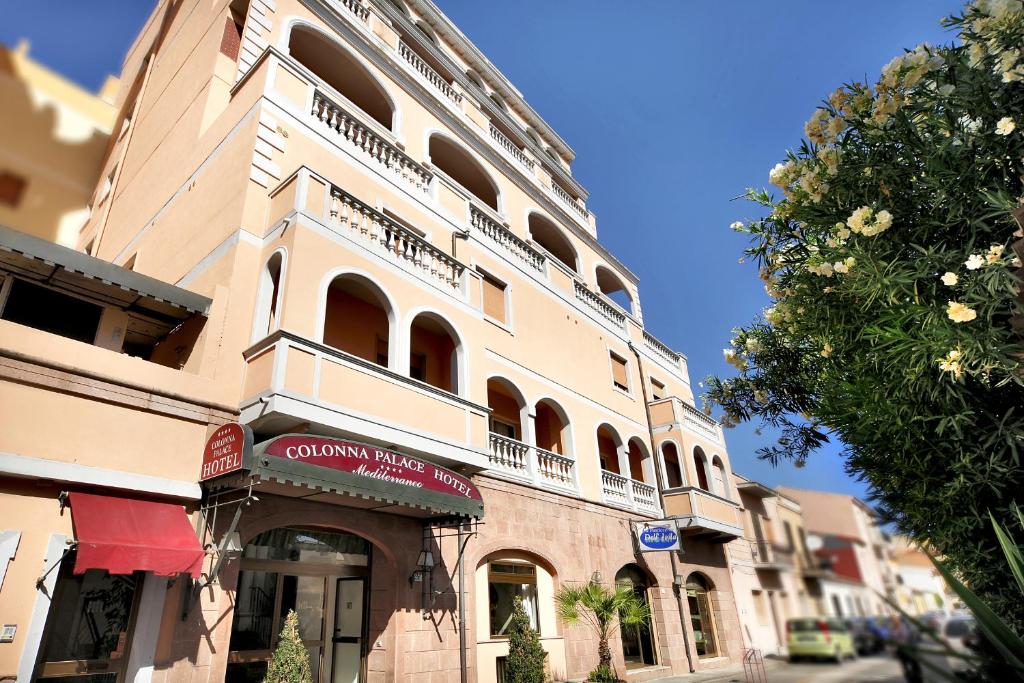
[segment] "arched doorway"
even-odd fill
[[[641,668],[657,664],[657,651],[652,629],[653,623],[645,626],[638,626],[624,627],[620,633],[626,670]],[[627,564],[616,573],[615,579],[617,587],[626,587],[632,589],[638,598],[649,605],[648,592],[651,584],[646,573],[638,566],[634,564]]]
[[[694,639],[695,648],[699,658],[710,658],[718,655],[718,648],[713,615],[709,594],[713,587],[711,581],[703,574],[695,572],[687,578],[685,586],[686,590],[688,607]]]
[[[248,542],[242,552],[234,599],[234,610],[225,683],[254,683],[263,679],[285,619],[292,609],[298,614],[300,635],[309,653],[314,683],[359,683],[363,678],[363,663],[366,651],[366,599],[372,546],[366,539],[352,534],[320,529],[283,527],[265,531]]]
[[[693,459],[697,480],[698,487],[706,491],[711,492],[708,481],[707,470],[707,458],[703,450],[699,446],[694,448],[693,455]]]

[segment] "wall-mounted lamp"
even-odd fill
[[[591,578],[591,582],[599,584],[603,582],[603,576],[599,569],[593,572]]]
[[[428,575],[434,566],[434,559],[431,550],[421,550],[416,563],[417,567],[412,573],[409,578],[410,584],[422,582],[425,575]]]

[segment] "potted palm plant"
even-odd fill
[[[588,676],[587,680],[593,683],[615,683],[620,680],[612,664],[612,655],[608,640],[622,627],[649,625],[651,615],[649,605],[629,586],[617,586],[610,588],[592,580],[585,585],[564,585],[556,595],[556,603],[559,615],[566,624],[573,625],[583,623],[590,627],[598,637],[598,652],[599,664]]]

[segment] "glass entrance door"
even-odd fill
[[[335,584],[333,650],[332,683],[358,683],[361,679],[363,644],[365,580],[360,578],[338,578]]]

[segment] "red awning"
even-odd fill
[[[112,574],[129,574],[135,571],[148,571],[160,576],[172,576],[186,572],[196,579],[200,575],[204,553],[191,524],[181,505],[82,493],[72,491],[69,495],[77,543],[77,556],[73,574],[81,574],[90,568],[103,569]]]

